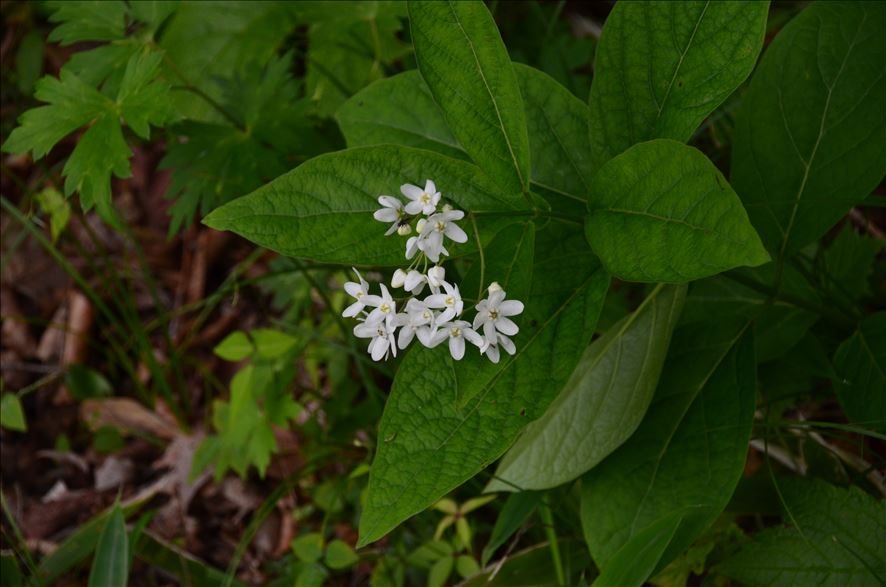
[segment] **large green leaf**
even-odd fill
[[[752,71],[763,42],[769,2],[700,2],[619,2],[607,18],[596,56],[595,73],[590,96],[590,121],[589,126],[593,166],[595,170],[634,144],[655,138],[669,138],[685,143],[704,118],[725,100]]]
[[[673,329],[679,317],[686,291],[686,286],[658,286],[635,312],[623,319],[587,348],[565,387],[543,416],[529,425],[516,443],[503,458],[487,490],[544,489],[556,486],[576,478],[593,467],[630,437],[641,421],[652,398],[667,351]]]
[[[749,587],[791,587],[799,585],[815,585],[823,587],[852,587],[880,586],[886,583],[886,505],[854,487],[838,488],[819,480],[791,479],[779,483],[788,513],[785,520],[793,526],[770,528],[760,533],[736,555],[715,569]]]
[[[684,282],[712,275],[742,265],[756,266],[768,261],[769,257],[750,223],[738,197],[714,165],[700,151],[672,140],[660,139],[635,145],[603,166],[592,180],[588,217],[585,225],[588,241],[610,273],[628,281],[669,282]]]
[[[530,174],[529,144],[520,90],[508,54],[489,11],[481,1],[410,1],[408,5],[412,37],[419,70],[449,123],[449,127],[474,161],[507,190],[528,191]]]
[[[496,373],[463,405],[455,400],[466,374],[449,359],[445,347],[430,351],[418,348],[408,352],[400,366],[380,425],[378,450],[372,467],[366,503],[360,522],[360,546],[378,539],[405,519],[427,507],[488,465],[503,453],[526,424],[541,415],[568,378],[590,338],[610,279],[583,244],[580,230],[540,231],[536,236],[531,294],[524,299],[526,310],[519,318],[521,331],[514,339],[518,353],[509,361],[502,360]]]
[[[127,584],[129,559],[129,548],[123,512],[118,503],[114,508],[107,520],[99,538],[89,578],[89,587],[100,587],[123,586]]]
[[[676,517],[676,524],[655,566],[659,568],[681,553],[724,509],[742,473],[752,423],[755,389],[755,365],[752,334],[744,321],[726,322],[720,321],[681,329],[675,333],[665,370],[652,404],[636,433],[620,448],[584,477],[582,483],[582,525],[592,555],[604,573],[616,571],[610,565],[633,564],[629,559],[620,563],[619,551],[642,549],[650,537],[647,530]],[[646,576],[633,583],[639,586]]]
[[[834,357],[834,368],[836,376],[834,386],[838,397],[848,416],[854,421],[878,430],[886,431],[886,312],[880,312],[864,319],[854,334],[840,345]]]
[[[769,47],[753,77],[736,124],[732,163],[732,182],[773,257],[792,253],[824,234],[848,210],[867,196],[883,177],[886,164],[886,76],[884,72],[886,4],[877,2],[814,2],[785,27]]]
[[[498,211],[512,209],[523,200],[501,195],[494,184],[476,166],[427,151],[390,145],[346,150],[314,158],[250,194],[218,208],[204,219],[205,224],[219,230],[230,230],[260,245],[294,257],[356,265],[404,265],[405,236],[384,236],[385,225],[373,219],[372,213],[379,208],[377,197],[383,194],[398,195],[401,183],[422,183],[429,178],[435,181],[444,198],[466,212]],[[482,238],[492,236],[505,220],[482,217],[477,220]],[[477,250],[470,238],[466,245],[453,245],[450,251],[455,255]]]
[[[552,78],[536,69],[514,62],[513,66],[522,93],[532,162],[531,181],[534,189],[540,189],[557,209],[571,204],[573,209],[580,210],[586,201],[589,179],[589,145],[586,131],[587,106]],[[336,117],[350,147],[390,143],[432,150],[455,158],[468,158],[461,145],[449,129],[442,112],[435,102],[419,72],[412,70],[375,82],[354,96],[338,110]]]

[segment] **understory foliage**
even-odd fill
[[[111,179],[130,175],[131,143],[164,136],[172,235],[199,218],[210,229],[232,232],[276,254],[302,278],[298,295],[323,306],[323,320],[288,314],[289,331],[261,327],[231,333],[214,349],[219,358],[239,364],[226,393],[210,401],[211,426],[193,460],[192,479],[211,466],[215,477],[265,475],[279,449],[274,429],[303,426],[318,409],[291,392],[302,371],[335,371],[346,402],[330,412],[356,447],[372,449],[322,500],[323,526],[295,537],[287,579],[318,586],[361,561],[371,565],[372,585],[516,585],[686,585],[694,573],[711,585],[879,585],[886,581],[886,482],[883,475],[886,422],[885,238],[862,211],[882,206],[886,167],[886,3],[817,1],[788,9],[762,2],[617,2],[590,50],[557,26],[562,3],[546,24],[545,50],[519,41],[521,28],[480,1],[410,1],[406,2],[300,3],[75,2],[54,4],[52,42],[94,42],[34,87],[39,106],[24,113],[2,150],[39,159],[74,132],[78,140],[62,169],[64,193],[117,228],[125,223],[115,208]],[[355,545],[331,538],[326,519],[347,507],[360,530]],[[377,407],[367,433],[348,419],[366,405]],[[15,429],[22,416],[3,396],[4,427]],[[310,352],[329,332],[344,333],[336,348]],[[475,518],[498,511],[479,539]],[[126,536],[125,519],[109,517],[107,528]]]

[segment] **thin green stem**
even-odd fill
[[[480,237],[478,228],[474,214],[470,214],[470,218],[472,225],[474,234],[477,244],[480,260],[480,279],[477,300],[481,299],[485,282],[485,258],[484,251]]]
[[[553,564],[554,564],[558,585],[562,586],[566,586],[566,578],[562,563],[556,531],[553,521],[553,517],[546,497],[538,506],[538,512],[544,526],[546,536],[549,542]]]

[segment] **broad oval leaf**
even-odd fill
[[[655,138],[671,138],[685,143],[706,116],[724,101],[752,71],[763,43],[769,2],[708,2],[618,2],[607,19],[596,55],[595,74],[589,99],[590,113],[589,127],[592,158],[595,170],[634,144]]]
[[[418,68],[449,123],[449,127],[475,162],[508,191],[529,191],[530,153],[521,95],[509,56],[490,13],[481,1],[413,1],[408,2],[411,31]]]
[[[124,516],[118,503],[111,512],[99,537],[95,555],[89,577],[89,587],[122,587],[127,585],[129,557],[128,537],[126,532]]]
[[[539,70],[514,62],[513,67],[522,93],[532,162],[531,181],[534,190],[540,190],[556,209],[580,210],[586,201],[590,173],[588,136],[585,130],[588,113],[588,107],[554,79]],[[456,158],[468,158],[462,146],[451,132],[442,113],[418,71],[412,70],[375,82],[349,99],[337,113],[336,117],[349,146],[354,147],[391,143],[431,150]]]
[[[822,236],[848,210],[868,195],[882,181],[886,164],[886,74],[884,69],[886,4],[875,2],[814,2],[787,25],[768,48],[750,84],[737,119],[732,161],[732,183],[743,201],[754,224],[773,257],[789,254]]]
[[[384,194],[398,196],[400,185],[406,183],[423,184],[426,179],[434,179],[445,199],[466,212],[513,210],[522,198],[502,195],[496,186],[474,165],[420,149],[386,145],[341,151],[314,158],[250,194],[220,207],[204,218],[204,223],[215,229],[232,231],[259,245],[293,257],[351,265],[402,265],[405,260],[404,252],[405,237],[384,236],[386,225],[373,219],[373,212],[379,208],[377,197]],[[490,237],[508,221],[485,216],[477,219],[482,238]],[[465,245],[454,245],[450,250],[455,256],[476,250],[476,244],[470,239]]]
[[[627,281],[680,283],[709,276],[741,265],[756,266],[769,261],[769,256],[749,221],[740,201],[721,173],[700,151],[672,140],[659,139],[635,145],[603,166],[592,180],[588,217],[585,225],[588,241],[609,272]]]
[[[378,449],[372,465],[366,501],[360,522],[360,546],[378,539],[404,520],[427,507],[483,469],[505,451],[526,423],[540,416],[568,378],[592,334],[610,279],[583,244],[580,230],[568,230],[540,232],[536,235],[530,294],[524,300],[526,310],[520,317],[520,332],[514,339],[518,352],[510,361],[502,360],[497,371],[478,385],[464,406],[456,400],[466,376],[460,363],[457,371],[445,348],[414,349],[407,354],[400,366],[380,424]]]
[[[834,385],[838,397],[847,414],[853,421],[880,431],[886,431],[886,312],[881,312],[868,317],[862,321],[857,331],[840,345],[834,357],[835,380]]]
[[[582,479],[582,526],[592,555],[604,574],[617,572],[611,565],[634,564],[618,555],[623,550],[642,550],[650,538],[647,531],[669,520],[664,527],[674,527],[666,545],[656,544],[660,558],[649,572],[661,567],[683,551],[725,508],[743,471],[753,416],[755,388],[755,362],[752,334],[747,322],[739,320],[695,325],[677,331],[654,400],[637,432],[620,448]],[[642,577],[632,583],[639,586],[647,577]]]
[[[487,491],[522,489],[546,489],[572,480],[589,470],[629,438],[642,420],[656,387],[673,330],[679,318],[686,291],[686,286],[658,286],[635,312],[623,319],[587,348],[567,383],[543,416],[529,425],[516,443],[503,458]]]

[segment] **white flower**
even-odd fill
[[[394,288],[400,288],[404,286],[406,279],[406,274],[403,270],[398,268],[395,271],[392,277],[391,286]]]
[[[411,298],[407,304],[407,309],[406,313],[397,314],[394,320],[394,324],[400,328],[398,339],[398,344],[400,349],[404,349],[412,341],[414,336],[418,333],[420,341],[424,344],[429,338],[434,321],[434,313],[421,301]]]
[[[435,332],[426,346],[433,348],[449,338],[449,349],[451,354],[454,359],[459,360],[463,358],[465,350],[465,339],[480,348],[483,344],[483,338],[471,328],[469,323],[465,321],[454,321],[440,324],[440,329]]]
[[[445,269],[441,266],[438,265],[433,267],[428,271],[427,276],[427,280],[431,287],[436,288],[441,287],[445,279]]]
[[[418,214],[420,211],[426,215],[432,215],[436,210],[436,206],[439,202],[441,195],[436,189],[434,182],[429,179],[426,183],[424,190],[412,184],[405,184],[401,186],[401,192],[411,200],[405,207],[406,212],[413,215]]]
[[[382,296],[368,296],[375,299],[366,302],[366,306],[373,306],[374,308],[369,314],[366,320],[368,322],[378,322],[384,320],[389,327],[392,325],[393,319],[396,313],[396,304],[392,298],[387,288],[384,284],[379,284],[382,291]]]
[[[463,310],[463,302],[457,285],[454,286],[445,281],[441,282],[445,292],[428,296],[425,301],[428,307],[438,309],[444,309],[438,318],[440,322],[446,322],[457,316],[460,316]]]
[[[452,210],[445,212],[437,213],[430,216],[422,227],[421,236],[424,240],[424,244],[419,246],[433,263],[437,263],[441,252],[448,254],[443,246],[443,235],[458,243],[463,243],[467,241],[467,234],[452,221],[464,218],[464,212],[457,210]]]
[[[428,282],[428,278],[423,274],[416,270],[412,270],[406,275],[405,284],[405,289],[411,293],[417,295],[424,289],[424,285]]]
[[[477,313],[473,322],[473,327],[478,330],[482,324],[484,335],[489,344],[497,344],[496,331],[506,335],[516,335],[519,330],[518,326],[507,317],[517,315],[523,312],[525,304],[516,300],[505,300],[506,294],[495,282],[494,287],[490,286],[488,299],[481,300],[476,307]]]
[[[362,277],[356,269],[352,268],[357,276],[359,283],[353,282],[346,282],[344,288],[347,293],[357,300],[346,308],[341,315],[344,317],[353,317],[360,313],[367,306],[374,306],[380,303],[380,297],[368,294],[369,285]]]
[[[355,336],[362,338],[371,338],[368,350],[373,360],[378,361],[386,359],[389,351],[396,357],[397,350],[394,338],[395,327],[391,325],[385,320],[372,321],[368,319],[354,327],[353,331]]]
[[[511,339],[504,335],[497,332],[495,342],[492,342],[488,339],[484,339],[484,343],[481,347],[481,354],[486,354],[489,359],[494,363],[498,363],[500,358],[499,344],[511,355],[515,355],[516,348]]]
[[[391,227],[386,231],[385,236],[391,235],[399,229],[403,220],[408,216],[401,201],[395,197],[384,195],[378,196],[378,201],[382,206],[382,208],[374,212],[373,216],[376,220],[384,222],[392,222]]]

